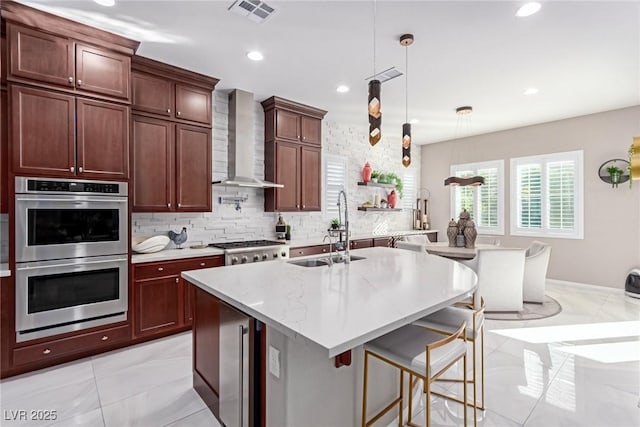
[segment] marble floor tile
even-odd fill
[[[78,426],[87,427],[104,427],[104,422],[101,408],[89,412],[81,414],[76,415],[70,418],[59,420],[48,426],[49,427],[80,427]]]
[[[463,420],[462,405],[455,402],[439,398],[433,398],[431,409],[431,425],[440,427],[447,426],[460,426],[464,424]],[[487,427],[520,427],[520,424],[501,415],[491,410],[477,412],[477,425]],[[425,411],[422,410],[415,415],[412,421],[421,426],[426,425],[425,420]],[[467,408],[467,426],[473,426],[473,413],[471,408]]]
[[[166,425],[165,427],[221,427],[221,425],[209,409],[207,408],[204,409]]]
[[[110,375],[96,378],[99,394],[102,405],[108,405],[115,402],[135,395],[166,383],[185,378],[191,380],[192,376],[192,361],[191,357],[178,357],[170,359],[150,360],[147,362],[134,365],[128,368],[122,369]]]
[[[144,427],[151,426],[163,426],[200,411],[207,407],[192,387],[192,378],[188,377],[166,382],[159,386],[103,407],[104,420],[107,427],[138,426]]]

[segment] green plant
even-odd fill
[[[331,220],[331,224],[334,225],[339,225],[339,223],[340,223],[338,218],[334,218]]]
[[[607,168],[607,172],[609,173],[612,185],[612,187],[617,187],[618,184],[623,173],[622,169],[621,169],[614,165],[612,165]]]
[[[396,192],[397,192],[399,197],[402,198],[403,184],[402,179],[399,177],[394,173],[389,173],[385,176],[387,176],[388,182],[395,180],[396,184],[396,188],[395,186]]]
[[[291,225],[286,225],[286,233],[289,234],[291,233]]]
[[[376,170],[373,170],[371,174],[371,178],[379,178],[380,176],[380,172]]]
[[[628,151],[629,163],[628,167],[627,168],[629,175],[629,187],[632,188],[633,177],[631,164],[633,155],[635,154],[634,151],[634,146],[635,145],[631,144]]]

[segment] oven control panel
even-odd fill
[[[274,247],[266,247],[249,249],[232,253],[227,253],[225,257],[225,265],[237,265],[258,262],[262,262],[289,258],[289,247],[284,245]]]
[[[87,194],[111,196],[127,196],[127,183],[119,182],[79,180],[59,179],[44,179],[38,178],[16,177],[15,190],[16,194],[50,194],[54,193],[63,194]]]

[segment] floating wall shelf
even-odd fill
[[[356,210],[363,211],[374,211],[379,212],[398,211],[402,211],[402,209],[398,208],[384,208],[368,207],[364,207],[360,206]]]
[[[368,182],[358,182],[357,185],[362,186],[378,187],[383,188],[389,188],[394,189],[396,188],[396,184],[376,183],[370,181]]]

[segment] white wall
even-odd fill
[[[406,170],[401,164],[400,130],[396,138],[385,137],[374,147],[370,146],[367,138],[368,124],[364,113],[363,122],[355,126],[347,126],[326,118],[323,122],[323,154],[335,154],[347,157],[349,175],[346,189],[348,197],[351,227],[354,234],[371,234],[376,227],[381,233],[406,230],[411,228],[412,211],[374,213],[357,211],[355,206],[371,198],[371,188],[357,186],[364,163],[368,160],[374,168],[388,172],[395,172],[399,176],[410,170],[419,180],[420,150],[416,147],[413,151],[413,165]],[[133,213],[132,235],[153,235],[166,233],[170,229],[177,231],[187,226],[190,243],[247,240],[262,238],[275,238],[275,225],[278,213],[265,213],[263,190],[257,189],[239,190],[213,186],[213,213],[154,213]],[[213,180],[221,180],[227,177],[228,111],[228,99],[225,93],[214,91],[213,134]],[[293,240],[317,239],[320,243],[334,215],[321,212],[283,213],[285,221],[292,226]],[[255,102],[255,131],[256,175],[264,177],[264,112],[260,103]],[[236,212],[233,205],[222,205],[218,203],[218,196],[234,194],[248,195],[250,199],[242,205],[242,212]]]
[[[617,158],[625,159],[633,137],[640,135],[640,106],[628,108],[466,138],[422,146],[422,184],[431,190],[431,219],[433,228],[444,229],[450,217],[450,189],[443,185],[451,164],[457,164],[501,159],[505,159],[505,236],[500,237],[504,246],[527,247],[533,238],[510,236],[509,182],[510,176],[509,159],[515,157],[584,149],[584,175],[585,223],[583,240],[557,239],[537,239],[550,242],[553,248],[548,274],[549,278],[622,288],[626,275],[631,268],[640,266],[640,181],[635,181],[632,190],[626,182],[615,189],[598,178],[598,170],[601,164],[610,159]]]

